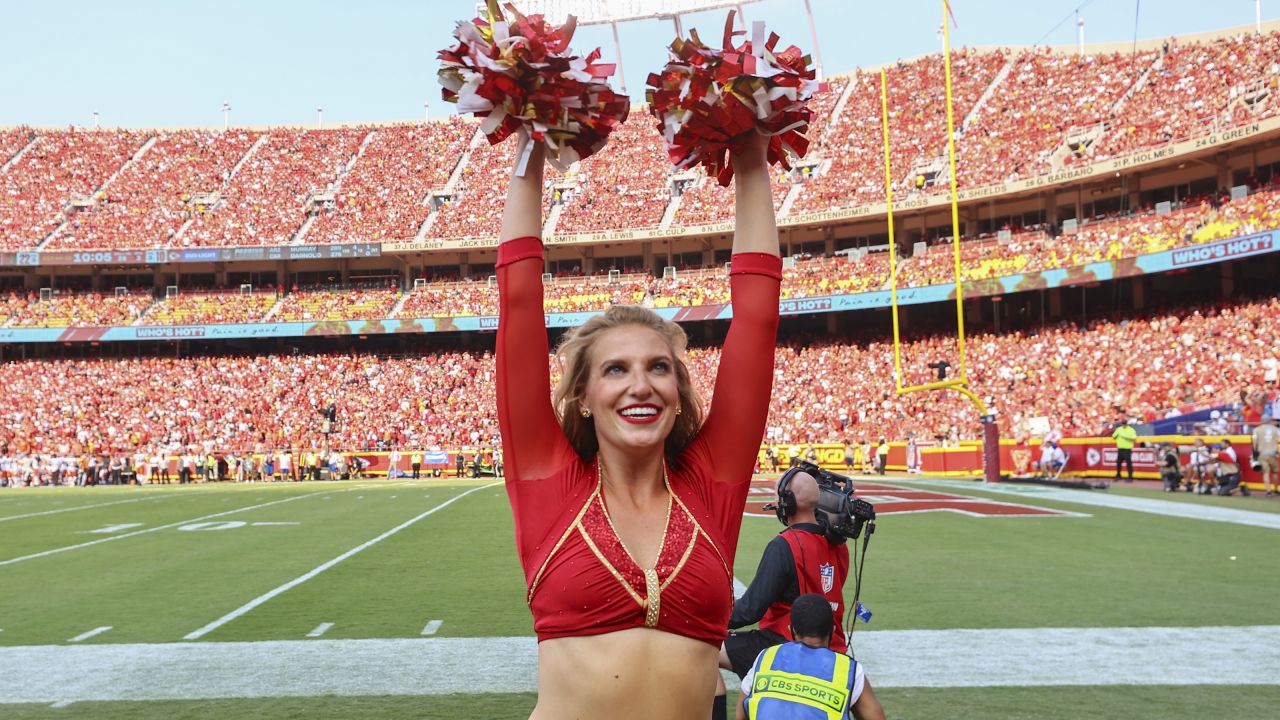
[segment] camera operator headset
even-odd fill
[[[874,510],[870,504],[853,498],[852,482],[846,477],[829,472],[810,462],[802,461],[782,475],[777,486],[777,502],[764,508],[773,510],[786,528],[767,545],[751,584],[734,606],[728,627],[736,628],[759,622],[758,630],[729,634],[721,649],[719,661],[721,667],[743,677],[763,649],[790,641],[790,605],[802,594],[813,593],[823,596],[831,606],[834,623],[829,649],[846,654],[848,650],[842,619],[845,611],[843,587],[848,574],[850,556],[846,541],[857,537],[866,522],[869,536],[874,529]],[[725,693],[718,681],[717,696]]]

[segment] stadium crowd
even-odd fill
[[[321,243],[414,238],[430,214],[429,192],[443,188],[474,137],[473,122],[456,118],[441,122],[319,130],[222,131],[44,130],[17,128],[0,131],[0,167],[25,147],[25,153],[0,174],[0,250],[34,249],[55,228],[64,226],[45,249],[68,249],[288,244],[315,214],[304,241]],[[1190,42],[1166,41],[1163,47],[1129,53],[1075,54],[1039,49],[956,50],[952,55],[959,185],[969,187],[1029,177],[1238,126],[1277,115],[1280,31]],[[879,78],[872,72],[832,80],[812,101],[811,147],[806,164],[774,185],[776,207],[797,182],[802,188],[788,214],[803,214],[884,201],[884,179]],[[677,184],[651,117],[637,109],[612,136],[610,153],[581,162],[568,173],[548,172],[548,208],[561,203],[558,233],[658,227]],[[895,194],[942,192],[946,185],[946,126],[942,58],[936,53],[887,68]],[[512,143],[492,146],[482,142],[467,154],[461,177],[427,230],[429,237],[493,236],[501,204],[497,195],[510,164]],[[678,226],[726,221],[732,207],[725,189],[701,179],[685,189],[672,222]],[[150,139],[155,143],[135,161],[128,162]],[[197,202],[219,192],[212,207]],[[332,200],[307,202],[331,192]]]
[[[330,191],[352,161],[360,144],[370,131],[365,128],[340,128],[328,130],[273,130],[253,154],[246,157],[236,174],[226,182],[220,203],[195,215],[193,224],[173,240],[173,245],[186,247],[205,246],[228,246],[289,245],[307,219],[308,199],[318,193]]]
[[[1279,106],[1267,96],[1275,94],[1280,68],[1280,33],[1247,33],[1200,43],[1182,43],[1175,38],[1165,42],[1160,63],[1118,111],[1110,122],[1112,129],[1101,141],[1095,155],[1103,158],[1188,139],[1229,126],[1274,116]]]
[[[260,137],[260,133],[236,129],[228,131],[193,130],[161,133],[141,157],[124,166],[117,177],[96,197],[94,203],[72,215],[65,229],[54,237],[44,249],[119,249],[166,246],[185,221],[206,209],[200,201],[221,190],[236,163]]]
[[[962,241],[961,274],[964,280],[979,282],[1016,274],[1070,269],[1229,238],[1280,226],[1280,190],[1274,182],[1253,194],[1233,200],[1223,197],[1192,198],[1168,214],[1158,214],[1150,206],[1128,216],[1103,217],[1082,225],[1077,231],[1051,238],[1043,231],[1014,232],[1007,240],[979,239]],[[153,303],[148,291],[132,288],[127,295],[60,291],[45,302],[34,292],[11,291],[0,297],[0,325],[24,327],[186,324],[190,323],[259,322],[276,301],[276,294],[191,291]],[[431,282],[404,295],[393,286],[321,286],[292,289],[273,320],[285,321],[369,320],[386,318],[451,317],[496,314],[497,289],[482,279]],[[728,303],[728,286],[722,268],[679,270],[675,279],[630,274],[610,283],[606,275],[555,278],[546,286],[546,312],[577,312],[601,310],[618,303],[638,303],[656,307],[685,307]],[[784,273],[783,299],[862,293],[886,288],[889,280],[888,254],[879,252],[854,261],[844,254],[828,257],[800,255]],[[924,254],[898,259],[898,286],[908,287],[951,283],[954,273],[951,243],[929,245]]]
[[[90,291],[64,291],[51,294],[49,298],[42,300],[37,293],[11,291],[0,299],[0,310],[7,312],[7,319],[0,318],[0,324],[12,327],[72,327],[118,326],[134,324],[155,300],[150,292],[134,290],[123,294],[107,294]]]
[[[337,192],[332,210],[322,211],[304,239],[309,243],[334,243],[412,240],[429,214],[428,193],[443,189],[476,130],[474,125],[456,117],[445,122],[379,127]]]
[[[375,320],[391,317],[393,308],[402,296],[394,285],[389,286],[374,284],[333,287],[325,286],[294,287],[281,303],[273,319],[280,322],[314,322],[356,320]]]
[[[13,361],[0,364],[0,382],[8,400],[0,410],[0,456],[9,458],[201,452],[265,452],[280,448],[357,450],[497,445],[493,355],[483,352],[441,352],[412,357],[342,354]],[[1084,326],[1065,322],[1028,332],[969,335],[966,356],[972,389],[996,412],[1004,437],[1025,437],[1031,417],[1046,417],[1065,435],[1098,435],[1119,415],[1151,421],[1195,407],[1275,404],[1280,355],[1271,339],[1280,328],[1280,298],[1200,307],[1135,317],[1095,320]],[[778,346],[775,388],[766,436],[771,442],[856,442],[873,436],[968,439],[980,431],[970,401],[950,392],[898,396],[893,390],[892,344],[881,339],[864,345],[797,337]],[[936,378],[928,363],[955,358],[954,338],[939,336],[904,343],[904,381],[914,384]],[[688,351],[691,370],[704,397],[709,397],[720,349],[702,346]],[[318,412],[334,402],[338,421],[327,435]]]
[[[140,325],[180,325],[261,322],[278,300],[276,291],[241,292],[230,290],[191,291],[184,290],[178,294],[155,302],[139,322]]]
[[[654,128],[654,120],[646,113],[632,111],[626,122],[616,128],[609,138],[608,152],[597,154],[579,163],[575,178],[579,188],[565,202],[556,229],[558,233],[583,233],[622,228],[657,228],[670,201],[670,168],[662,138]]]
[[[33,143],[0,177],[0,250],[19,250],[33,248],[70,217],[70,203],[88,202],[95,197],[102,185],[142,147],[146,138],[143,132],[131,130],[72,130],[57,132],[40,131]],[[0,157],[0,167],[8,162],[11,157]]]

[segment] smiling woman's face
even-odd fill
[[[674,423],[679,404],[678,382],[674,355],[663,337],[652,329],[637,325],[624,325],[607,331],[600,336],[589,352],[589,367],[584,403],[592,414],[597,439],[602,450],[610,449],[630,453],[647,448],[661,454],[664,442]]]

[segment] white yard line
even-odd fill
[[[102,626],[76,636],[67,640],[67,642],[72,643],[80,642],[111,630],[113,626]]]
[[[118,535],[68,546],[61,547],[0,561],[0,566],[7,565],[109,542],[210,519],[253,510],[315,496],[324,492],[344,492],[348,490],[335,490],[333,491],[318,491],[251,506],[221,512]]]
[[[184,636],[184,640],[195,640],[250,611],[273,598],[309,580],[350,557],[374,545],[462,498],[473,493],[499,484],[498,482],[465,491],[364,543],[328,561],[300,576],[250,601],[223,616]]]
[[[435,619],[428,622],[419,635],[426,636],[431,636],[436,634],[436,633],[443,623],[442,620]]]
[[[138,498],[101,503],[91,504],[24,514],[0,517],[0,522],[50,515],[80,510],[97,508],[117,505],[122,504],[142,502],[170,498],[176,495],[158,495],[154,497]]]
[[[1160,499],[1111,494],[1105,490],[1076,490],[1012,483],[995,484],[948,480],[895,480],[883,482],[936,485],[956,489],[1011,495],[1029,499],[1046,500],[1133,511],[1187,519],[1206,520],[1274,529],[1280,529],[1280,513],[1274,513]]]
[[[319,624],[317,627],[307,634],[307,637],[312,638],[317,638],[323,636],[327,631],[333,627],[334,623],[328,622]]]
[[[21,703],[224,698],[463,694],[536,691],[538,645],[533,637],[495,637],[140,644],[0,647],[0,667],[23,668],[23,681],[0,684],[0,703]],[[1170,661],[1192,657],[1197,667],[1239,668],[1229,679],[1234,683],[1268,683],[1267,669],[1280,665],[1280,626],[1247,627],[1133,628],[859,631],[853,636],[856,651],[875,687],[996,687],[1204,684],[1204,673],[1170,671]]]

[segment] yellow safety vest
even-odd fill
[[[805,706],[815,711],[812,717],[833,720],[842,720],[849,703],[849,689],[850,657],[840,653],[832,653],[835,659],[831,678],[776,670],[772,666],[782,645],[776,645],[765,650],[753,679],[751,695],[748,701],[748,716],[754,720],[768,720],[768,715],[760,715],[761,705],[767,700],[780,701]]]

